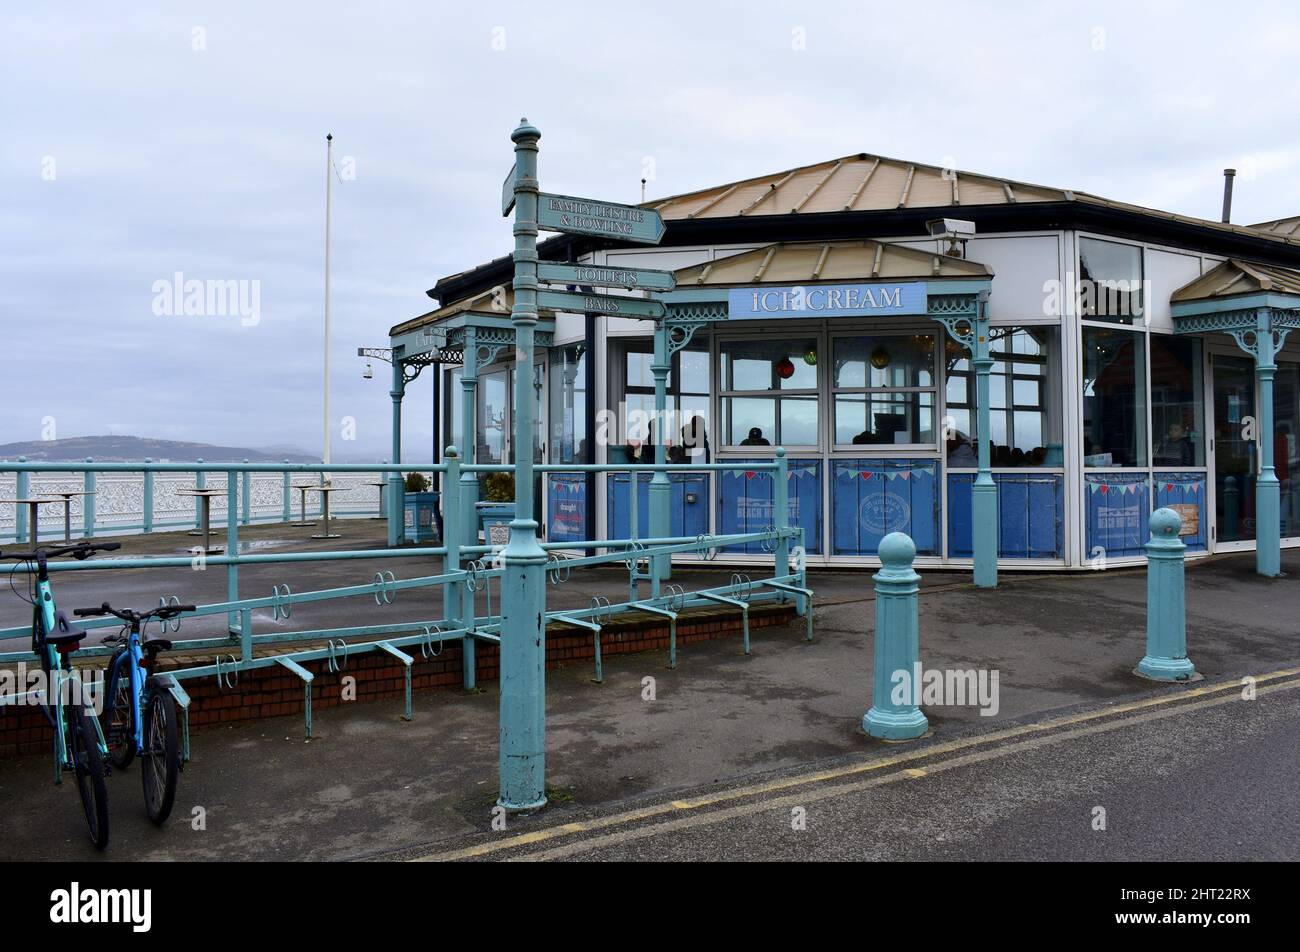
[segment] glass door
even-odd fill
[[[1214,457],[1216,548],[1232,548],[1234,544],[1255,540],[1255,486],[1258,473],[1254,363],[1247,358],[1214,354],[1213,360]]]

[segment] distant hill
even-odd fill
[[[247,459],[251,462],[280,462],[287,458],[291,463],[318,463],[319,457],[307,453],[298,448],[281,446],[262,449],[217,446],[208,444],[125,436],[106,435],[68,438],[48,441],[32,441],[0,444],[0,459],[16,460],[20,455],[33,462],[58,462],[81,461],[90,456],[97,462],[140,462],[147,458],[157,461],[192,462],[199,458],[211,463],[238,462]]]

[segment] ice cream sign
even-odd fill
[[[728,316],[733,319],[762,318],[797,318],[860,317],[914,315],[926,313],[927,298],[926,285],[922,282],[900,282],[896,283],[821,284],[793,286],[768,286],[730,289],[728,293]]]

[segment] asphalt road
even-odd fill
[[[1216,686],[1036,722],[929,746],[895,745],[881,757],[852,760],[707,791],[699,796],[676,796],[535,827],[520,819],[515,829],[475,838],[459,847],[404,858],[453,859],[680,861],[735,860],[1300,860],[1300,678],[1291,675],[1260,683],[1256,699],[1244,700],[1240,688]]]

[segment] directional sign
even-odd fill
[[[661,302],[642,298],[568,292],[539,290],[537,294],[537,304],[539,308],[578,313],[592,313],[635,318],[662,318],[666,312],[665,305]]]
[[[653,210],[540,192],[538,204],[538,226],[546,230],[591,235],[644,244],[658,244],[665,231],[661,216]]]
[[[503,183],[502,192],[502,213],[503,217],[508,216],[515,204],[514,188],[516,175],[517,163],[511,167],[511,168]]]
[[[665,291],[674,289],[676,285],[675,275],[668,271],[622,268],[582,264],[538,262],[538,279],[550,283],[605,287],[615,287],[633,290]]]

